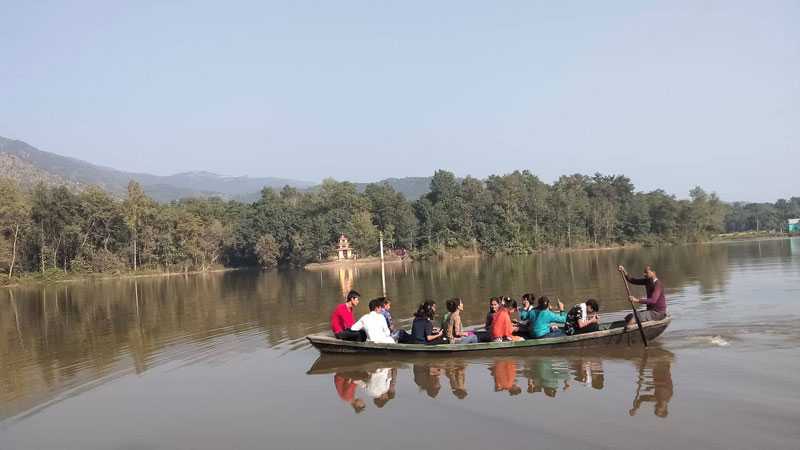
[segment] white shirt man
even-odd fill
[[[382,306],[374,309],[367,314],[361,317],[351,328],[352,331],[359,331],[363,328],[367,336],[367,341],[377,343],[395,343],[394,339],[392,338],[385,318],[382,312]]]
[[[390,368],[380,368],[370,375],[368,382],[358,381],[356,382],[373,398],[378,398],[390,390],[391,384]]]

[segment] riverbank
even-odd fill
[[[549,247],[535,250],[512,252],[514,251],[492,253],[470,248],[455,248],[432,250],[427,252],[415,254],[414,259],[426,260],[435,259],[451,259],[472,258],[488,256],[532,255],[543,254],[554,254],[580,252],[602,251],[624,249],[633,249],[642,248],[644,245],[640,243],[628,243],[626,244],[596,246],[586,246],[570,248]]]
[[[148,271],[130,272],[111,274],[95,274],[65,273],[59,270],[42,273],[30,274],[26,273],[21,277],[12,279],[10,283],[1,285],[5,288],[12,288],[24,286],[49,285],[63,283],[71,283],[93,281],[101,281],[146,278],[183,276],[213,273],[219,273],[243,270],[248,268],[219,267],[215,267],[211,269],[173,272],[165,271]]]
[[[304,270],[322,270],[341,267],[368,266],[372,266],[380,264],[381,260],[380,257],[364,257],[366,258],[340,260],[317,263],[311,263],[304,266]],[[412,258],[408,257],[402,257],[392,256],[390,257],[385,257],[383,261],[387,264],[393,264],[412,261]]]
[[[438,260],[442,261],[495,256],[525,255],[570,253],[598,251],[605,251],[623,249],[636,249],[641,248],[645,245],[639,243],[626,244],[569,248],[547,248],[536,250],[517,252],[490,253],[472,248],[465,248],[461,247],[432,249],[420,252],[413,252],[402,258],[394,256],[385,258],[385,263],[391,263]],[[340,267],[371,266],[380,264],[380,257],[368,257],[355,260],[341,260],[307,264],[303,269],[307,270],[323,270]]]
[[[0,287],[10,288],[23,286],[81,282],[86,281],[102,281],[124,279],[183,276],[246,270],[258,270],[253,267],[229,267],[217,266],[212,269],[184,271],[147,271],[91,274],[81,273],[65,273],[60,270],[52,269],[44,273],[25,273],[21,276],[12,278],[10,284],[6,277],[0,278]],[[452,260],[490,256],[551,254],[634,249],[651,246],[641,243],[628,243],[626,244],[564,248],[553,247],[530,251],[494,253],[485,252],[471,248],[454,248],[429,250],[424,252],[414,252],[404,257],[388,256],[384,259],[386,264],[410,262],[417,260]],[[742,241],[777,240],[793,237],[791,234],[770,232],[743,232],[720,234],[699,242],[660,243],[655,246],[666,246],[696,244],[711,244]],[[341,267],[367,267],[381,264],[378,256],[364,258],[308,264],[304,266],[305,271],[323,270]]]
[[[708,242],[727,242],[732,241],[755,240],[782,239],[788,238],[793,236],[792,234],[783,232],[765,231],[757,232],[750,231],[746,232],[724,233],[712,237]]]

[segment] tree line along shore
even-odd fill
[[[318,188],[302,191],[287,186],[279,191],[266,188],[254,203],[208,198],[159,203],[147,196],[137,182],[130,182],[125,198],[117,198],[95,186],[77,192],[62,186],[38,185],[26,190],[6,178],[0,181],[0,283],[125,274],[202,271],[221,268],[301,266],[330,259],[340,235],[345,234],[360,257],[377,255],[380,232],[388,249],[402,249],[415,258],[464,253],[519,254],[558,249],[597,248],[634,244],[653,245],[699,241],[724,232],[782,231],[788,218],[800,217],[800,196],[771,203],[726,203],[697,186],[686,200],[660,190],[638,193],[629,179],[621,175],[568,175],[548,185],[527,170],[480,179],[469,177],[458,179],[448,171],[436,171],[427,194],[412,202],[386,184],[370,184],[360,193],[354,184],[327,179]]]

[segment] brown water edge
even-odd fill
[[[653,365],[645,363],[639,409],[630,417],[640,380],[641,354],[576,354],[493,356],[438,361],[394,360],[371,367],[342,367],[342,371],[306,375],[320,355],[305,343],[304,335],[326,329],[328,316],[349,282],[368,297],[380,293],[380,269],[317,272],[232,272],[205,276],[108,281],[13,289],[14,298],[0,290],[0,448],[42,449],[167,448],[418,448],[426,430],[435,430],[427,442],[440,448],[484,448],[496,444],[498,434],[509,448],[640,448],[644,441],[651,448],[796,448],[799,404],[796,374],[800,372],[800,335],[797,331],[798,310],[791,306],[800,293],[800,239],[681,247],[418,263],[388,269],[387,288],[395,299],[394,314],[403,323],[421,299],[461,295],[466,303],[465,319],[469,324],[483,321],[486,296],[530,291],[560,295],[564,300],[596,295],[604,311],[623,313],[627,306],[614,264],[621,262],[631,269],[652,262],[667,285],[673,324],[653,346],[673,354],[669,367],[672,390],[665,415],[657,415]],[[366,407],[359,413],[339,395],[336,373],[341,386],[353,386]],[[568,389],[559,384],[552,398],[543,387],[566,373]],[[389,400],[379,388],[389,377],[395,396]],[[594,385],[598,361],[602,367],[603,389]],[[504,388],[510,379],[523,391],[517,395]],[[454,393],[449,376],[468,393]]]

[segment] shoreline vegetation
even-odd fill
[[[55,274],[28,273],[18,278],[14,278],[12,283],[1,285],[7,288],[65,283],[69,283],[166,277],[187,276],[248,270],[260,270],[260,267],[227,267],[219,266],[202,270],[170,271],[147,271],[119,273],[86,274],[76,273],[65,273],[59,269]],[[717,235],[706,241],[671,244],[664,244],[665,246],[694,244],[709,244],[739,241],[776,240],[797,236],[786,233],[760,232],[732,233]],[[449,249],[445,252],[416,258],[409,256],[403,258],[397,257],[385,258],[385,264],[410,263],[435,259],[444,260],[487,257],[491,255],[466,249]],[[311,271],[354,266],[372,266],[380,264],[380,258],[374,256],[355,260],[329,261],[318,263],[309,263],[302,268]],[[643,244],[633,243],[621,245],[597,247],[563,248],[554,248],[533,252],[543,254],[618,250],[643,248]]]
[[[567,175],[548,185],[529,171],[517,171],[480,180],[469,176],[460,180],[448,171],[437,171],[431,179],[429,192],[413,202],[385,183],[368,184],[361,193],[353,183],[325,179],[320,186],[302,191],[288,186],[278,191],[266,187],[257,201],[251,203],[215,198],[191,198],[162,204],[151,199],[136,182],[130,181],[125,198],[117,198],[97,186],[75,191],[65,186],[37,185],[28,189],[0,177],[0,286],[8,285],[147,276],[163,276],[249,268],[273,269],[279,267],[318,268],[379,263],[378,244],[381,233],[391,262],[401,253],[415,260],[575,251],[785,236],[781,231],[789,218],[800,217],[800,196],[769,203],[726,203],[699,187],[690,190],[688,199],[679,199],[661,190],[639,192],[625,175]],[[352,263],[329,263],[341,234],[347,236],[359,261]]]
[[[202,270],[174,271],[149,271],[103,274],[93,274],[65,273],[59,270],[57,274],[43,275],[38,273],[26,274],[21,277],[14,279],[14,283],[1,285],[6,288],[29,286],[101,281],[184,276],[189,276],[251,270],[264,270],[258,267],[227,267],[219,266]],[[669,244],[662,244],[666,246],[698,244],[710,244],[743,241],[779,240],[800,235],[785,233],[761,232],[733,233],[717,235],[706,241]],[[412,263],[416,261],[443,260],[450,260],[496,256],[474,251],[470,249],[450,249],[445,252],[434,255],[428,255],[423,258],[407,256],[402,258],[398,257],[385,258],[385,264]],[[365,258],[307,264],[302,268],[309,271],[326,270],[341,267],[368,266],[380,265],[380,258],[375,256]],[[556,248],[541,250],[530,254],[577,253],[581,252],[604,251],[644,248],[643,244],[633,243],[621,245],[597,247],[563,248]]]
[[[2,287],[15,287],[31,285],[126,279],[165,277],[196,275],[211,273],[220,273],[244,270],[259,270],[259,267],[231,267],[217,266],[204,270],[152,271],[105,273],[90,274],[70,272],[65,273],[61,270],[47,272],[43,274],[38,272],[30,273],[25,273],[21,276],[13,278],[13,284],[3,284]],[[705,241],[663,245],[708,244],[741,241],[768,240],[779,240],[800,235],[794,234],[764,231],[758,232],[722,233]],[[485,257],[489,255],[471,249],[455,248],[440,253],[414,257],[410,256],[402,257],[391,256],[385,258],[385,264],[408,263],[433,259],[442,260]],[[372,256],[366,258],[309,263],[302,268],[306,270],[321,270],[339,267],[380,265],[380,257]],[[543,249],[533,253],[561,253],[616,250],[623,249],[635,249],[645,247],[639,243],[626,244],[597,247],[562,248]]]

